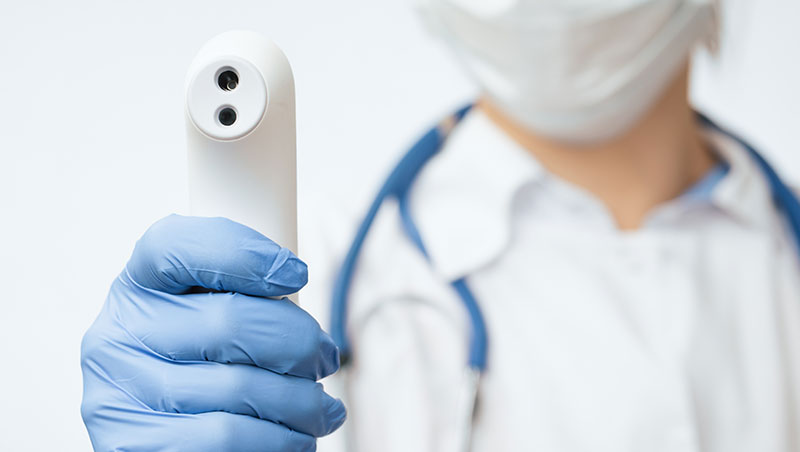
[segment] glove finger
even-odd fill
[[[316,441],[314,437],[292,430],[285,426],[247,416],[221,412],[214,412],[191,415],[158,412],[126,407],[106,407],[96,414],[83,415],[95,450],[99,451],[162,452],[312,452],[316,450]]]
[[[235,293],[210,293],[175,295],[149,290],[136,285],[123,274],[112,286],[111,309],[124,323],[128,331],[153,352],[161,357],[176,361],[212,361],[220,363],[249,364],[278,373],[317,380],[336,372],[339,367],[339,352],[334,342],[311,315],[287,299],[266,299]],[[113,328],[108,334],[115,334]]]
[[[192,414],[220,411],[249,416],[282,424],[296,431],[316,437],[325,436],[338,428],[344,422],[346,414],[343,403],[325,393],[322,385],[312,380],[277,374],[249,365],[206,363],[171,363],[163,362],[159,367],[145,371],[148,375],[139,378],[138,386],[153,386],[137,398],[156,411]]]
[[[258,397],[252,402],[253,410],[266,414],[260,391],[278,391],[287,386],[286,404],[305,401],[313,406],[315,394],[289,377],[274,376],[287,379],[288,383],[280,381],[272,387],[267,379],[259,381],[251,375],[223,374],[224,370],[215,375],[196,370],[178,374],[175,369],[179,366],[187,370],[197,365],[175,363],[143,354],[141,350],[125,346],[108,347],[108,338],[101,334],[92,333],[83,338],[81,363],[84,385],[81,413],[96,451],[124,450],[129,452],[172,451],[249,451],[314,450],[313,437],[290,429],[273,422],[235,413],[215,412],[194,415],[174,413],[182,409],[201,408],[188,400],[188,388],[195,388],[194,394],[199,398],[219,392],[218,396],[246,401],[245,396]],[[210,368],[246,367],[264,373],[268,372],[251,366],[222,365],[213,363],[201,363]],[[292,419],[303,414],[295,412],[275,417]],[[221,409],[232,408],[219,399]],[[161,399],[162,407],[152,402]],[[236,409],[247,410],[241,403]],[[208,378],[220,378],[217,382]],[[239,390],[233,387],[242,384]],[[329,402],[323,398],[321,404]]]
[[[137,243],[126,269],[132,279],[144,287],[174,294],[185,293],[196,287],[223,292],[237,292],[260,297],[282,296],[296,292],[307,283],[307,266],[289,250],[280,246],[251,228],[224,218],[187,217],[176,215],[171,215],[153,224]]]

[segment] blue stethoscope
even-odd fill
[[[409,193],[417,176],[428,161],[441,150],[445,141],[454,127],[463,119],[473,105],[469,105],[457,111],[423,135],[402,158],[383,184],[359,227],[342,265],[334,286],[331,304],[331,334],[340,350],[343,367],[347,365],[351,356],[351,346],[347,332],[348,294],[352,282],[358,259],[366,237],[383,203],[390,198],[397,200],[403,228],[408,237],[426,258],[428,257],[424,244],[409,209]],[[449,283],[461,300],[470,320],[470,330],[468,364],[469,385],[469,404],[466,410],[468,415],[464,450],[468,450],[469,437],[471,433],[471,422],[481,374],[485,371],[487,363],[488,345],[486,325],[478,303],[467,283],[465,276]],[[719,126],[703,115],[698,113],[700,123],[729,137],[744,147],[759,166],[770,187],[774,203],[787,219],[800,254],[800,202],[765,159],[750,145],[740,138]]]

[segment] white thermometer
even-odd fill
[[[187,77],[185,106],[189,178],[190,211],[192,215],[226,217],[255,229],[279,244],[297,253],[296,154],[295,97],[293,74],[287,58],[274,43],[257,33],[244,31],[231,31],[214,37],[200,51],[190,67]]]

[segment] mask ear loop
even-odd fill
[[[440,19],[436,15],[433,10],[433,7],[430,3],[434,0],[416,0],[414,3],[413,8],[420,19],[424,30],[432,36],[438,38],[442,38],[442,24]]]
[[[413,0],[413,8],[416,12],[422,23],[424,29],[431,35],[446,42],[449,38],[447,32],[448,26],[441,16],[441,9],[448,9],[452,11],[457,11],[461,14],[471,18],[491,17],[508,13],[511,2],[507,1],[508,5],[502,6],[498,8],[494,6],[486,11],[477,11],[473,8],[467,7],[464,5],[452,4],[459,2],[452,0]],[[498,2],[502,0],[490,0],[493,2]]]
[[[720,53],[722,27],[721,4],[721,0],[688,0],[700,5],[707,4],[711,10],[711,25],[708,33],[704,40],[704,45],[710,56],[717,58]]]

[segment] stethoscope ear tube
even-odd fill
[[[408,188],[419,171],[424,165],[440,148],[442,139],[437,129],[433,129],[424,135],[400,161],[383,184],[358,228],[355,236],[343,262],[334,284],[331,305],[331,320],[330,333],[340,352],[340,361],[342,366],[349,365],[351,357],[351,345],[346,331],[348,308],[348,297],[359,256],[368,233],[383,203],[390,197],[399,198]]]
[[[359,256],[369,231],[383,203],[390,198],[397,199],[401,206],[406,205],[406,196],[416,177],[428,161],[439,152],[447,136],[457,122],[461,120],[472,107],[471,104],[460,109],[421,137],[401,159],[384,182],[361,223],[349,248],[336,279],[332,293],[330,334],[339,348],[341,366],[347,366],[351,361],[352,349],[347,330],[348,298]],[[403,220],[409,237],[427,258],[427,254],[409,214],[404,216]],[[477,335],[473,333],[473,337],[486,338],[485,330]],[[477,363],[486,361],[482,359],[471,360]],[[484,345],[480,353],[486,354]],[[482,316],[479,323],[483,325]]]
[[[358,229],[334,284],[331,309],[331,335],[339,348],[342,371],[346,374],[353,355],[347,330],[348,297],[359,255],[370,228],[384,202],[390,197],[397,200],[402,223],[406,235],[425,257],[429,257],[410,211],[408,195],[415,179],[427,162],[440,151],[449,133],[473,106],[469,105],[462,108],[422,136],[398,163],[380,189]],[[485,322],[479,306],[464,277],[450,282],[467,311],[471,325],[468,358],[465,379],[465,391],[461,394],[459,412],[463,417],[458,420],[462,425],[462,436],[457,451],[469,452],[472,441],[473,420],[478,399],[481,377],[487,365],[488,339]],[[347,387],[348,382],[341,382]]]

